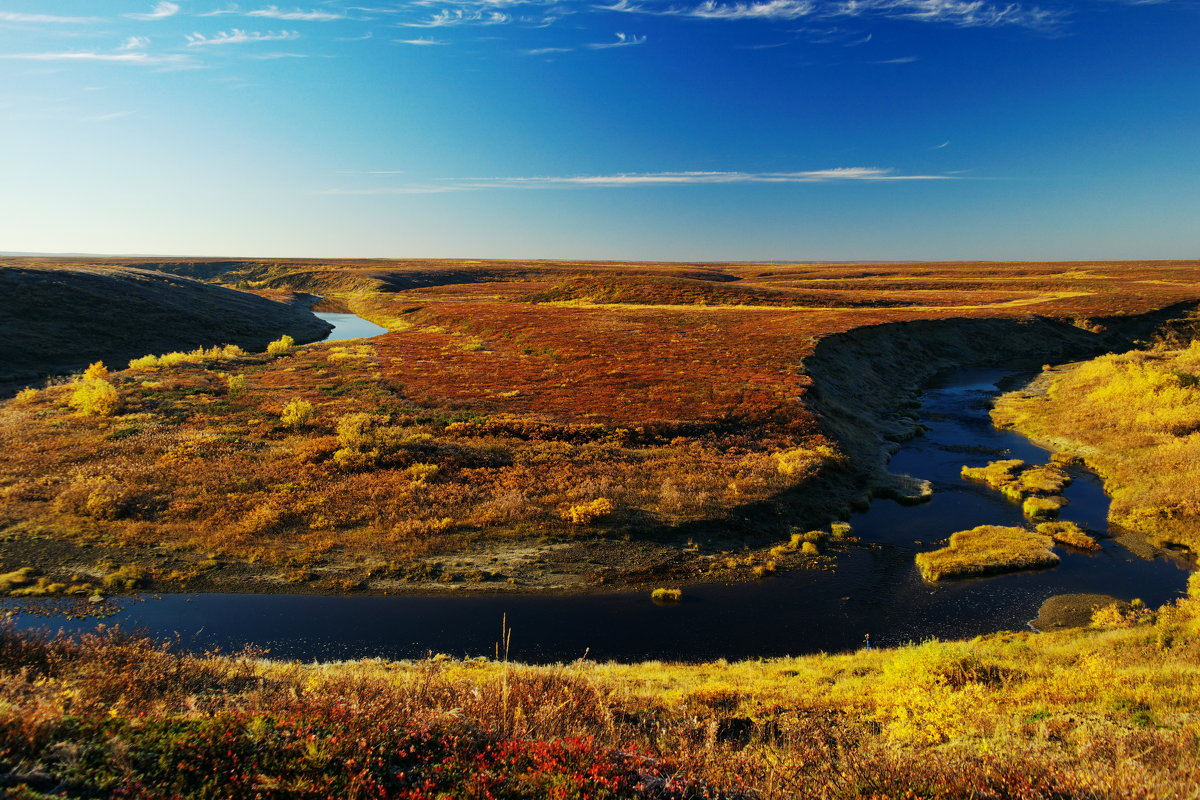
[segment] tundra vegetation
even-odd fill
[[[793,532],[827,524],[864,492],[854,463],[822,427],[803,362],[823,338],[867,325],[964,317],[1023,318],[1034,312],[1092,332],[1173,304],[1200,300],[1197,262],[1099,264],[741,265],[532,262],[230,262],[96,260],[36,269],[84,269],[90,276],[129,267],[201,278],[259,294],[316,293],[391,330],[368,341],[301,346],[283,335],[261,353],[209,346],[108,364],[109,376],[34,387],[0,406],[0,569],[35,567],[62,583],[73,573],[101,579],[98,558],[144,567],[149,586],[279,588],[399,590],[408,585],[584,586],[600,582],[767,575],[776,568],[820,565],[845,539],[803,542],[770,556]],[[551,581],[546,558],[565,568]]]
[[[1003,395],[993,411],[993,419],[1083,460],[1102,477],[1111,499],[1109,521],[1117,527],[1136,531],[1163,545],[1200,550],[1200,480],[1197,472],[1200,450],[1200,340],[1183,346],[1167,341],[1147,349],[1109,355],[1043,375],[1030,390]]]
[[[1156,611],[1134,604],[1097,608],[1090,627],[1051,633],[1002,633],[962,642],[937,642],[846,654],[688,665],[663,663],[530,666],[484,659],[310,664],[272,662],[251,651],[237,656],[183,655],[110,631],[73,640],[0,630],[0,778],[10,797],[271,798],[370,798],[500,797],[511,798],[870,798],[1194,798],[1200,772],[1200,578],[1192,576],[1189,596]]]

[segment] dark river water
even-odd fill
[[[686,586],[682,603],[656,606],[645,592],[618,591],[588,595],[382,596],[325,596],[205,594],[113,599],[118,614],[103,621],[177,640],[182,647],[236,649],[248,644],[269,648],[271,657],[307,660],[420,657],[430,652],[459,656],[492,655],[505,615],[512,632],[511,658],[528,662],[566,661],[585,656],[598,660],[710,660],[840,651],[858,647],[867,633],[878,646],[937,638],[961,638],[1000,630],[1025,628],[1045,599],[1060,593],[1104,593],[1157,605],[1176,599],[1185,588],[1188,565],[1176,558],[1141,560],[1110,539],[1094,554],[1059,548],[1061,564],[1045,570],[927,585],[914,566],[914,554],[955,531],[983,524],[1022,525],[1021,509],[987,487],[961,480],[959,468],[1007,456],[1043,464],[1048,454],[1019,435],[994,429],[987,414],[992,400],[1012,371],[975,369],[948,374],[924,393],[920,419],[932,430],[904,444],[891,461],[891,470],[931,480],[936,490],[930,503],[914,507],[880,499],[850,521],[865,544],[839,553],[836,571],[798,571],[751,584]],[[1108,501],[1096,476],[1076,469],[1062,518],[1104,532]],[[20,613],[15,618],[19,627],[91,628],[96,620],[65,620]]]

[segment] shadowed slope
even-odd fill
[[[301,342],[321,338],[330,328],[305,308],[274,302],[258,296],[170,275],[131,269],[23,265],[0,267],[0,384],[35,380],[46,374],[72,370],[102,358],[117,367],[129,359],[151,352],[166,352],[229,343],[256,350],[286,332]]]

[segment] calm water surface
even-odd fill
[[[388,332],[387,329],[351,313],[315,312],[314,315],[335,327],[322,341],[339,341],[371,337]]]
[[[868,545],[839,554],[836,571],[798,572],[751,584],[690,586],[679,605],[654,605],[643,591],[568,596],[526,595],[406,597],[206,594],[114,599],[120,613],[106,621],[176,639],[183,647],[236,649],[248,643],[269,648],[272,657],[327,660],[367,657],[406,658],[437,651],[457,656],[491,655],[505,614],[512,629],[512,658],[530,662],[553,662],[586,656],[600,660],[712,660],[836,651],[857,647],[867,632],[880,646],[935,637],[952,639],[1025,626],[1048,596],[1071,592],[1099,592],[1158,605],[1178,597],[1186,584],[1188,564],[1175,558],[1142,561],[1109,539],[1096,554],[1059,549],[1062,564],[1046,570],[928,585],[919,576],[912,557],[955,531],[981,524],[1022,524],[1021,508],[981,485],[962,481],[959,468],[1009,456],[1043,464],[1048,454],[1015,433],[996,430],[987,418],[990,404],[1011,370],[958,370],[925,393],[920,417],[932,430],[904,444],[891,461],[891,470],[931,480],[936,488],[932,502],[911,508],[883,499],[851,519],[856,534]],[[1096,476],[1076,469],[1062,517],[1104,532],[1108,501]],[[22,613],[16,623],[24,627],[62,626],[75,631],[94,627],[96,621],[53,621]]]

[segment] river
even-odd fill
[[[959,468],[1007,456],[1043,464],[1048,454],[1018,434],[993,428],[988,413],[992,399],[1023,376],[1000,369],[963,369],[941,377],[923,395],[919,418],[931,430],[903,444],[891,461],[891,470],[931,480],[936,490],[931,501],[915,507],[881,499],[849,520],[862,543],[839,552],[836,570],[796,571],[753,583],[686,586],[681,603],[657,606],[643,591],[613,591],[591,594],[360,596],[189,594],[112,598],[113,615],[101,622],[140,630],[190,649],[265,647],[275,659],[334,660],[368,657],[400,659],[440,652],[455,656],[493,655],[503,617],[512,631],[511,658],[528,662],[556,662],[581,658],[627,661],[736,659],[840,651],[857,647],[867,632],[879,647],[935,637],[963,638],[1005,629],[1024,629],[1047,597],[1065,593],[1105,593],[1155,606],[1176,599],[1184,591],[1189,565],[1180,558],[1139,559],[1110,538],[1094,553],[1057,548],[1063,561],[1051,569],[927,584],[914,567],[914,555],[955,531],[983,524],[1022,525],[1021,508],[985,486],[960,479]],[[1074,481],[1064,494],[1071,502],[1060,517],[1099,532],[1105,531],[1108,500],[1095,475],[1073,467]],[[73,632],[93,628],[98,620],[49,618],[22,609],[13,616],[18,627],[62,627]]]

